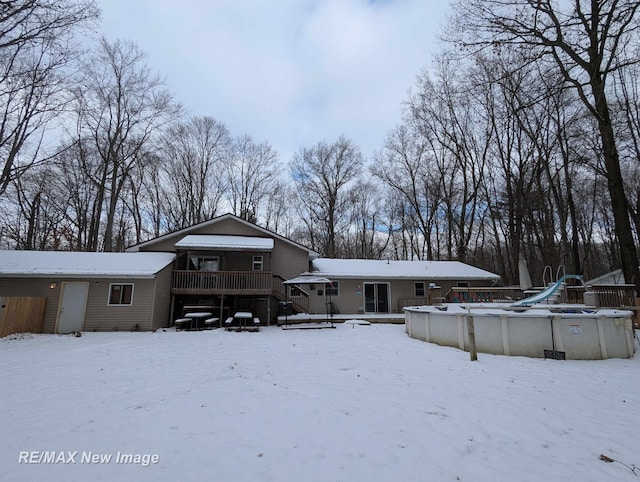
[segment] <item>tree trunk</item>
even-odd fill
[[[607,173],[607,180],[614,219],[615,229],[618,238],[622,268],[626,283],[636,285],[636,293],[640,293],[640,270],[629,215],[629,207],[624,188],[618,153],[616,146],[614,133],[609,113],[609,109],[602,80],[599,75],[595,75],[590,79],[595,99],[595,105],[598,115],[597,120],[602,139],[602,145],[605,165]]]

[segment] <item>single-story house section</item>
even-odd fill
[[[46,302],[43,333],[69,333],[79,331],[109,331],[152,330],[170,325],[170,299],[171,277],[175,253],[142,252],[134,253],[114,253],[0,250],[0,298],[13,297],[45,297]]]
[[[331,304],[329,308],[341,313],[401,313],[404,306],[435,304],[453,287],[491,286],[499,281],[499,275],[456,261],[408,261],[316,258],[312,262],[312,270],[309,274],[330,279],[333,284],[325,286],[312,284],[300,287],[309,292],[309,313],[325,313],[327,309],[327,299]]]

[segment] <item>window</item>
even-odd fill
[[[326,285],[326,296],[339,296],[339,282],[337,281],[332,281],[331,283]]]
[[[253,271],[262,271],[263,269],[263,256],[253,256],[252,267]]]
[[[289,286],[289,296],[292,297],[299,297],[303,296],[303,293],[301,289],[297,286]]]
[[[217,257],[190,256],[188,269],[191,271],[196,271],[211,272],[219,270],[219,258]]]
[[[423,298],[425,295],[425,283],[423,282],[415,282],[414,285],[415,293],[415,297],[418,298]]]
[[[109,295],[109,305],[132,305],[133,284],[110,284]]]

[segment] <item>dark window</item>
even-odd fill
[[[219,257],[213,257],[191,256],[189,259],[189,263],[188,270],[193,271],[214,272],[219,270]]]
[[[110,284],[109,305],[131,305],[132,303],[133,288],[134,284]]]
[[[326,295],[329,296],[339,296],[339,282],[337,281],[332,281],[331,283],[326,285]]]
[[[425,283],[423,282],[416,282],[414,283],[415,291],[415,297],[420,298],[424,297],[425,295]]]

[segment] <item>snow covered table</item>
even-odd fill
[[[204,322],[205,320],[212,317],[212,312],[192,312],[185,314],[185,318],[191,319],[191,329],[198,329],[200,325],[200,321]]]

